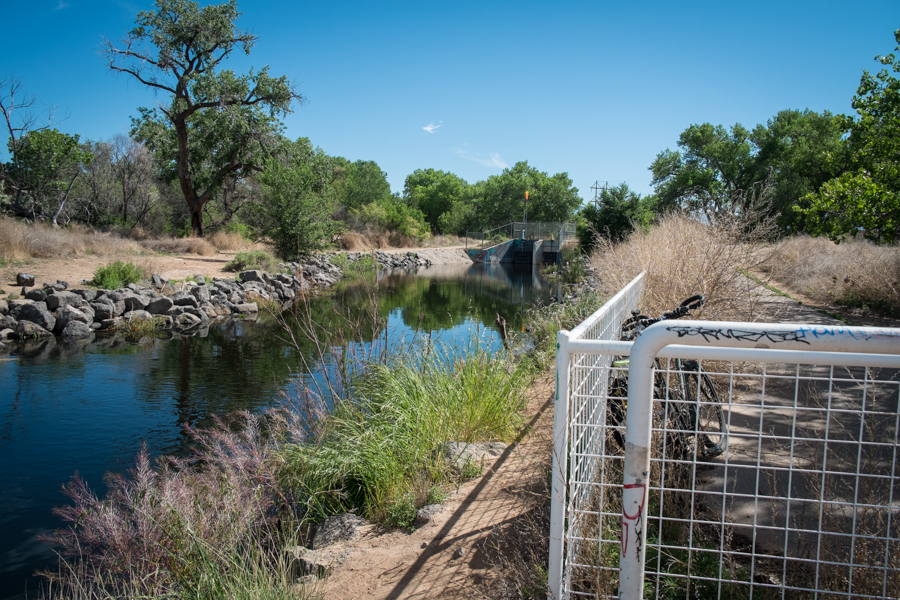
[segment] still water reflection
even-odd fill
[[[77,470],[98,494],[104,494],[103,473],[128,470],[142,443],[155,455],[186,452],[187,443],[181,424],[205,425],[211,415],[241,410],[261,411],[275,404],[294,378],[310,377],[301,356],[311,354],[311,347],[288,344],[289,337],[275,320],[262,318],[257,322],[230,321],[212,326],[200,336],[132,341],[102,337],[88,344],[25,346],[0,359],[0,516],[0,599],[34,597],[38,579],[29,576],[37,569],[54,564],[53,550],[35,538],[61,524],[51,513],[52,507],[66,502],[59,489]],[[465,345],[472,334],[479,334],[490,348],[500,346],[494,320],[499,313],[514,327],[520,327],[522,310],[534,302],[547,302],[554,292],[531,266],[519,270],[506,265],[452,265],[419,270],[416,274],[393,273],[381,276],[376,284],[341,285],[335,294],[310,304],[312,319],[327,331],[339,331],[347,315],[371,307],[371,296],[378,297],[377,312],[388,329],[354,329],[356,345],[369,344],[374,334],[393,336],[429,335],[443,343]]]

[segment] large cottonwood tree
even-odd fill
[[[235,0],[203,7],[190,0],[156,0],[155,10],[139,12],[135,26],[118,46],[107,40],[103,53],[111,70],[131,76],[145,86],[169,95],[169,102],[153,109],[141,108],[139,118],[133,120],[132,135],[156,153],[165,175],[177,180],[189,210],[192,235],[203,236],[203,210],[229,179],[241,178],[260,170],[271,150],[280,143],[280,117],[290,112],[293,100],[303,101],[286,77],[271,77],[267,67],[242,75],[221,67],[233,50],[239,49],[248,54],[258,38],[235,27],[239,14]]]

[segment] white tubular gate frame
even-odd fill
[[[622,551],[620,558],[619,599],[634,600],[643,598],[644,569],[646,548],[647,521],[654,370],[655,359],[664,347],[681,341],[681,345],[731,349],[728,358],[737,361],[775,362],[753,352],[745,354],[741,349],[764,349],[775,345],[779,350],[794,351],[790,362],[798,364],[820,364],[829,358],[821,354],[840,353],[878,354],[881,363],[898,369],[900,362],[900,329],[811,326],[807,325],[734,322],[685,321],[658,322],[644,330],[635,342],[631,352],[626,419],[622,522]],[[681,357],[691,357],[689,349],[681,349]],[[874,360],[856,358],[856,362],[868,364]]]
[[[649,480],[653,410],[654,366],[657,358],[686,358],[711,361],[732,361],[763,364],[828,365],[855,367],[900,369],[900,329],[863,328],[789,324],[719,323],[704,321],[664,321],[647,328],[635,343],[618,341],[619,325],[639,301],[643,285],[643,273],[572,332],[561,331],[558,336],[556,405],[555,403],[548,598],[558,600],[571,596],[570,562],[579,545],[586,542],[574,512],[586,510],[574,504],[584,501],[581,483],[597,475],[605,451],[600,448],[606,424],[605,420],[612,357],[630,356],[625,433],[624,479],[622,483],[622,535],[619,559],[619,598],[642,598],[647,538]],[[583,426],[593,416],[590,427]]]

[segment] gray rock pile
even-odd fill
[[[147,285],[130,284],[118,290],[87,289],[69,290],[67,283],[45,284],[40,288],[23,288],[23,299],[0,300],[0,341],[11,339],[38,339],[56,335],[66,339],[90,338],[95,331],[115,330],[130,321],[156,319],[158,327],[186,333],[209,321],[236,316],[255,315],[259,310],[258,300],[273,300],[285,305],[290,303],[299,292],[315,287],[330,285],[341,277],[340,269],[327,267],[314,260],[297,275],[281,273],[273,275],[257,270],[244,271],[235,279],[216,279],[208,283],[201,277],[173,286],[155,274]],[[16,280],[34,282],[33,277],[26,275]]]
[[[379,251],[374,254],[375,259],[382,268],[399,269],[414,269],[420,267],[430,267],[432,264],[430,260],[419,258],[417,254],[412,252],[408,252],[404,254],[391,254]],[[347,259],[352,261],[349,254]]]

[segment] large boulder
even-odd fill
[[[78,339],[91,337],[93,333],[92,329],[85,323],[73,320],[68,322],[66,326],[62,329],[61,335],[63,339]]]
[[[199,303],[196,297],[191,294],[186,293],[182,292],[177,292],[172,298],[173,303],[177,306],[188,306],[196,308],[199,308]]]
[[[84,301],[89,303],[93,301],[97,298],[98,294],[97,290],[93,289],[77,289],[72,292],[81,297]]]
[[[34,323],[48,331],[53,331],[56,321],[55,317],[51,313],[44,302],[35,302],[31,304],[20,305],[14,317],[20,322],[25,321]]]
[[[190,313],[185,312],[174,317],[172,328],[183,330],[193,328],[201,323],[201,319],[198,317]]]
[[[35,285],[35,276],[31,274],[21,273],[17,273],[16,278],[16,285],[21,286],[26,286],[31,287]]]
[[[9,312],[9,306],[6,300],[2,299],[0,299],[0,315],[7,315]]]
[[[65,329],[70,322],[80,322],[88,327],[93,321],[92,317],[77,309],[70,305],[66,305],[56,310],[55,315],[56,319],[55,332],[60,333]]]
[[[15,318],[9,315],[0,316],[0,329],[15,329],[17,321]]]
[[[507,449],[507,444],[500,442],[468,443],[462,442],[448,442],[444,449],[445,457],[452,467],[458,471],[462,472],[468,467],[479,471],[494,462]]]
[[[256,302],[252,302],[248,303],[244,303],[236,304],[232,310],[236,313],[242,313],[246,314],[249,313],[254,314],[259,312],[258,306]]]
[[[65,305],[79,306],[86,303],[82,297],[72,292],[66,291],[54,291],[54,293],[48,295],[45,301],[49,310],[54,311]]]
[[[117,315],[116,306],[110,301],[109,303],[105,297],[103,301],[93,302],[89,306],[94,310],[95,320],[100,321],[115,318],[119,313]],[[122,307],[124,311],[124,302]]]
[[[162,296],[149,302],[145,308],[147,312],[153,315],[162,315],[167,313],[173,306],[173,302],[169,297]]]
[[[125,321],[144,320],[148,320],[154,317],[148,312],[144,310],[131,310],[133,311],[128,311],[123,314],[122,317]]]
[[[145,296],[137,294],[130,294],[123,297],[124,306],[126,312],[135,311],[144,311],[150,302],[149,298]]]
[[[320,549],[339,542],[352,540],[359,536],[362,528],[371,524],[368,521],[352,513],[342,513],[342,514],[331,516],[318,526],[312,545],[312,549]]]
[[[210,293],[208,285],[202,284],[204,285],[199,285],[191,289],[190,292],[198,301],[201,305],[210,302]]]
[[[36,288],[30,290],[24,294],[24,298],[37,302],[42,302],[46,301],[47,295],[47,291],[41,288]]]
[[[33,322],[26,320],[21,320],[17,322],[16,331],[16,335],[21,339],[37,339],[53,337],[51,331]]]
[[[250,270],[239,273],[239,277],[242,282],[249,282],[251,281],[264,282],[263,273],[259,270]]]

